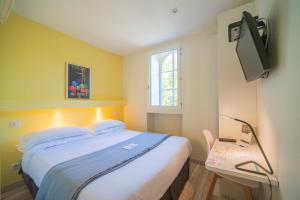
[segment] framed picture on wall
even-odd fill
[[[66,98],[71,99],[90,99],[91,89],[91,68],[68,63],[66,65]]]

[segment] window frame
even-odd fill
[[[162,113],[177,114],[181,114],[182,108],[182,102],[181,93],[182,85],[181,87],[182,82],[182,78],[181,71],[182,71],[181,66],[181,49],[180,45],[174,45],[169,47],[150,52],[148,56],[148,68],[147,73],[148,71],[147,79],[148,77],[147,84],[147,112],[150,113]],[[177,50],[177,102],[178,100],[177,106],[165,106],[161,105],[155,106],[156,105],[151,105],[151,57],[154,55],[170,51],[172,51],[173,50]],[[161,76],[163,72],[159,71],[159,76]],[[159,90],[160,94],[161,92],[161,87]]]

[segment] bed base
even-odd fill
[[[189,178],[189,171],[190,159],[188,158],[184,164],[184,165],[178,175],[172,183],[168,189],[161,198],[160,200],[175,200],[179,199],[179,197],[183,189],[185,184]],[[37,193],[39,188],[37,187],[32,178],[21,170],[20,169],[20,173],[22,174],[22,177],[30,192],[33,197],[34,199]]]
[[[188,181],[189,177],[190,163],[190,159],[188,158],[181,169],[181,170],[166,192],[165,193],[161,198],[160,200],[178,200],[181,193],[184,187],[186,182]]]

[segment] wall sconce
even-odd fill
[[[53,123],[54,127],[59,127],[63,125],[61,112],[59,111],[55,111],[54,116],[53,120],[54,118],[54,125]]]
[[[103,120],[103,118],[102,111],[100,107],[97,107],[96,110],[96,115],[95,122],[99,122],[99,121]]]

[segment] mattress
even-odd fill
[[[188,140],[182,137],[172,136],[165,141],[160,145],[144,155],[123,167],[97,179],[82,190],[79,195],[78,200],[94,200],[104,199],[117,200],[126,199],[130,200],[143,199],[147,200],[160,199],[177,176],[191,152],[191,146]],[[24,172],[30,176],[38,187],[39,187],[44,177],[50,168],[60,163],[82,155],[88,154],[108,147],[136,136],[141,132],[124,129],[112,131],[96,136],[49,148],[38,149],[24,153],[22,161],[22,168]]]

